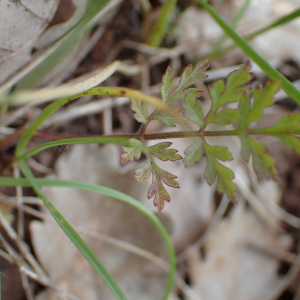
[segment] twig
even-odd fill
[[[39,275],[44,281],[47,276],[45,272],[42,268],[38,263],[32,254],[30,253],[28,245],[22,240],[20,238],[15,231],[9,224],[5,218],[4,217],[1,211],[0,212],[0,222],[3,227],[4,228],[11,239],[16,242],[16,244],[21,252],[24,256],[27,261]]]

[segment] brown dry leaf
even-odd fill
[[[206,255],[203,261],[198,258],[191,259],[189,263],[193,272],[192,284],[194,291],[204,300],[258,300],[263,299],[273,290],[278,286],[283,279],[277,274],[280,261],[260,249],[270,248],[272,249],[285,250],[290,246],[291,240],[289,236],[285,235],[273,236],[265,227],[252,211],[249,208],[248,211],[242,203],[235,207],[228,219],[225,219],[218,229],[211,237],[206,246],[205,251]]]
[[[59,0],[50,0],[46,1],[34,0],[22,0],[18,1],[4,0],[0,2],[0,26],[1,30],[0,41],[0,66],[1,70],[0,77],[0,83],[4,81],[9,76],[13,74],[17,70],[26,64],[31,58],[31,51],[33,47],[33,43],[49,23],[55,13]]]
[[[62,188],[45,188],[44,193],[54,204],[70,223],[75,225],[76,230],[81,233],[80,227],[110,236],[138,246],[158,255],[165,254],[165,246],[162,238],[156,228],[146,216],[129,205],[111,198],[88,192]],[[114,297],[97,274],[82,255],[66,236],[58,226],[45,222],[34,221],[31,225],[32,238],[35,251],[40,261],[57,285],[82,299],[114,299]],[[120,174],[119,155],[119,149],[111,145],[100,147],[96,145],[78,145],[59,158],[56,164],[57,177],[65,179],[82,181],[100,184],[114,188],[140,199],[146,195],[147,188],[142,184],[137,185],[131,174]],[[80,234],[108,269],[121,287],[128,299],[159,299],[163,296],[166,282],[166,273],[157,267],[153,269],[153,264],[143,258],[90,236]],[[56,299],[57,295],[48,289],[36,298],[42,300]]]

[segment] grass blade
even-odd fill
[[[101,137],[92,137],[72,138],[59,140],[46,143],[45,143],[34,148],[17,157],[16,156],[16,160],[25,159],[47,149],[57,146],[65,145],[80,144],[87,144],[92,143],[103,144],[112,143],[124,146],[130,147],[131,145],[130,141],[128,139],[120,137],[108,136],[105,136]]]
[[[60,213],[50,201],[44,196],[36,179],[32,173],[30,169],[23,159],[18,162],[23,173],[27,178],[37,195],[43,202],[58,224],[74,244],[77,248],[85,257],[90,263],[96,271],[102,278],[106,284],[118,300],[126,300],[126,298],[122,291],[117,284],[114,279],[92,250],[89,247],[74,229]]]
[[[231,25],[232,28],[235,28],[246,12],[251,2],[251,0],[245,0],[244,4],[241,7],[235,15],[234,15],[230,25]],[[216,52],[218,52],[221,47],[226,40],[228,36],[225,34],[223,34],[217,41],[214,45],[213,48],[213,53]]]
[[[243,38],[247,41],[248,41],[272,29],[285,24],[299,17],[300,17],[300,9],[296,9],[296,10],[280,18],[269,25],[266,26]],[[219,56],[224,54],[237,47],[237,46],[238,45],[234,44],[225,48],[214,51],[203,58],[208,58],[212,59]]]
[[[172,12],[175,8],[177,0],[166,0],[162,5],[158,16],[155,22],[147,39],[147,44],[154,47],[159,47],[161,44],[167,30],[170,16]]]
[[[131,205],[139,210],[145,214],[154,224],[157,228],[161,234],[166,244],[168,252],[170,268],[168,278],[168,282],[163,300],[167,300],[169,296],[173,286],[176,268],[176,263],[175,252],[173,247],[172,242],[166,230],[162,224],[156,216],[142,204],[137,200],[121,192],[105,187],[93,184],[83,182],[73,181],[58,179],[44,179],[36,178],[35,180],[39,186],[54,186],[59,187],[74,188],[78,189],[97,193],[105,195],[119,200]],[[22,178],[18,178],[0,177],[0,185],[5,186],[10,186],[14,187],[19,186],[26,187],[30,187],[32,186],[29,180]]]
[[[41,54],[42,60],[40,61],[38,56],[36,65],[20,80],[18,82],[15,89],[27,89],[37,84],[42,79],[60,62],[70,53],[71,53],[74,47],[77,47],[81,40],[91,27],[95,25],[98,20],[105,16],[100,14],[104,7],[109,1],[108,0],[92,0],[87,8],[85,13],[82,18],[80,22],[52,46],[46,50],[46,55]]]
[[[300,105],[300,91],[285,77],[278,71],[274,68],[259,54],[250,46],[244,38],[243,38],[223,20],[213,8],[204,0],[197,0],[199,4],[201,4],[213,18],[217,22],[227,35],[233,39],[237,46],[241,48],[245,54],[251,58],[272,80],[279,78],[281,79],[281,87],[287,94],[290,97],[296,102]]]

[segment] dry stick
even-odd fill
[[[245,246],[253,248],[257,251],[258,250],[275,258],[292,264],[295,263],[296,259],[297,259],[297,255],[295,254],[281,249],[275,248],[272,246],[265,245],[261,244],[253,243],[254,242],[249,242],[245,244]]]
[[[270,208],[271,204],[267,208],[267,205],[256,196],[249,188],[247,183],[244,182],[240,176],[236,176],[234,182],[238,187],[240,192],[243,196],[249,203],[256,212],[267,224],[273,228],[278,228],[278,224],[272,219],[270,219],[270,213],[275,216],[283,220],[286,218],[288,222],[287,223],[293,226],[297,223],[297,218],[300,225],[300,219],[291,215],[289,216],[294,217],[293,222],[289,223],[290,219],[286,214],[290,215],[281,208],[282,212],[280,214],[277,210],[276,213]],[[256,182],[256,186],[258,186],[257,176],[253,169],[252,164],[245,163],[246,166],[251,177],[252,181]],[[233,136],[232,139],[236,146],[239,150],[239,153],[241,153],[241,147],[240,142],[237,136]],[[226,128],[230,130],[234,127],[231,125],[227,125]]]
[[[272,214],[287,224],[288,224],[298,229],[300,229],[300,219],[296,216],[291,214],[286,211],[276,203],[273,201],[268,201],[269,198],[267,194],[263,193],[265,194],[261,197],[260,201],[265,208]],[[257,189],[259,185],[258,179],[255,173],[252,168],[250,175],[251,173],[251,178],[254,186],[254,190],[258,190]]]
[[[7,260],[18,266],[20,271],[24,273],[29,277],[34,280],[43,285],[50,288],[55,291],[59,294],[64,296],[63,300],[64,299],[70,299],[75,300],[79,300],[79,299],[66,291],[63,290],[57,287],[51,282],[49,278],[45,279],[43,279],[30,268],[24,260],[10,245],[4,238],[0,232],[0,240],[2,245],[4,246],[8,253],[11,259]]]
[[[32,290],[29,284],[28,276],[23,272],[20,272],[21,278],[23,289],[24,289],[27,300],[34,300],[34,298]]]
[[[270,220],[269,213],[285,222],[286,223],[296,228],[300,228],[300,219],[292,215],[285,211],[277,205],[267,204],[259,199],[258,198],[249,188],[244,182],[237,177],[235,181],[239,189],[239,190],[245,199],[247,199],[252,206],[260,215],[260,216],[264,217],[264,220],[267,220],[270,225],[274,227],[278,227],[278,225],[274,223],[275,222]]]
[[[49,168],[36,161],[36,160],[31,157],[30,158],[26,158],[28,159],[26,160],[28,165],[33,169],[41,173],[46,175],[52,172],[53,171]]]
[[[300,252],[297,256],[297,258],[294,263],[290,269],[290,270],[288,273],[282,280],[269,294],[264,300],[271,300],[278,299],[279,296],[289,287],[292,282],[296,277],[299,273],[300,267]]]
[[[17,231],[20,238],[21,239],[25,238],[24,237],[24,214],[22,210],[20,209],[18,209],[18,224]],[[18,186],[14,189],[16,189],[16,193],[17,201],[19,205],[22,205],[23,201],[23,191],[21,186]],[[20,178],[20,170],[17,164],[15,162],[13,165],[13,173],[15,178]]]
[[[9,224],[5,218],[4,217],[1,211],[0,212],[0,222],[10,238],[14,241],[23,255],[26,260],[39,275],[44,281],[47,277],[47,276],[45,272],[42,268],[38,263],[34,257],[30,252],[28,245],[22,240],[20,238],[15,231]]]
[[[6,252],[0,249],[0,256],[12,264],[14,263],[14,261],[12,257]]]

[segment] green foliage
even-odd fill
[[[153,116],[153,119],[160,121],[166,125],[171,127],[175,127],[176,125],[174,124],[185,125],[188,120],[184,115],[181,109],[174,109],[173,108],[172,113],[159,111]]]
[[[213,184],[218,176],[218,181],[217,188],[220,193],[226,192],[227,197],[233,201],[235,201],[236,195],[236,188],[232,181],[234,175],[232,171],[228,168],[221,164],[218,160],[225,161],[232,160],[232,156],[230,152],[225,147],[221,146],[211,146],[205,143],[204,148],[207,158],[207,166],[205,172],[205,178],[209,184]]]
[[[170,197],[163,185],[163,183],[171,187],[179,188],[179,184],[175,179],[178,177],[162,169],[154,162],[153,157],[154,156],[163,161],[168,161],[166,160],[175,161],[183,158],[177,154],[177,150],[173,149],[167,149],[173,143],[167,142],[163,142],[150,147],[144,151],[147,156],[147,160],[145,164],[140,168],[135,171],[134,176],[137,182],[140,182],[144,180],[149,178],[152,173],[152,183],[148,191],[148,199],[154,198],[154,204],[160,212],[163,209],[165,201],[170,202]]]
[[[185,111],[185,114],[188,119],[195,123],[201,128],[202,128],[204,123],[204,119],[202,109],[200,104],[198,100],[193,97],[189,95],[187,95],[183,104],[182,105]]]
[[[185,155],[184,159],[185,165],[186,167],[191,166],[200,161],[201,158],[203,154],[203,146],[202,148],[203,143],[203,139],[199,139],[188,147],[185,151]]]
[[[214,82],[209,88],[212,103],[208,113],[204,115],[201,104],[198,98],[202,95],[202,91],[195,87],[191,87],[208,76],[201,74],[208,68],[207,60],[198,62],[194,69],[190,65],[184,69],[178,84],[174,89],[174,80],[172,70],[168,67],[162,79],[161,94],[163,103],[170,104],[177,100],[182,107],[167,111],[155,110],[151,115],[147,117],[147,107],[140,102],[132,101],[132,108],[135,113],[134,117],[143,124],[141,132],[145,132],[147,126],[151,120],[156,119],[168,126],[184,125],[192,121],[199,127],[198,131],[193,131],[178,135],[174,133],[173,137],[199,137],[185,151],[183,161],[186,167],[193,166],[205,156],[207,162],[205,173],[205,179],[210,185],[216,182],[217,190],[221,193],[225,193],[228,198],[235,202],[237,190],[234,181],[234,172],[223,162],[232,161],[232,155],[226,147],[220,146],[214,146],[207,143],[206,136],[236,135],[240,138],[242,147],[241,152],[243,159],[249,163],[251,157],[253,168],[257,173],[264,173],[266,177],[274,180],[278,177],[274,159],[267,154],[267,147],[253,139],[253,134],[268,134],[278,137],[290,149],[300,153],[300,138],[296,135],[300,133],[300,113],[295,113],[284,117],[276,124],[267,128],[257,129],[252,126],[262,117],[263,110],[273,104],[273,97],[280,87],[280,80],[267,81],[265,85],[258,84],[252,89],[247,85],[252,78],[250,61],[248,61],[237,70],[229,74],[225,80],[221,79]],[[171,146],[171,142],[164,142],[148,147],[145,141],[146,133],[133,143],[134,147],[124,147],[120,162],[124,163],[140,158],[143,151],[147,157],[144,165],[135,171],[134,176],[138,182],[148,179],[152,174],[152,181],[147,195],[149,199],[154,198],[154,204],[161,212],[165,201],[170,202],[170,197],[164,185],[176,188],[180,187],[176,176],[160,168],[154,161],[154,157],[164,161],[176,161],[182,159],[175,149],[167,149]],[[208,124],[226,125],[231,124],[235,129],[233,130],[211,131],[205,130]],[[237,109],[227,108],[228,103],[238,102]],[[172,133],[164,134],[164,138],[172,137]]]
[[[239,101],[243,95],[247,95],[250,91],[250,88],[243,86],[247,83],[252,79],[252,75],[249,72],[251,68],[250,62],[248,61],[239,69],[229,74],[227,77],[226,83],[221,79],[216,81],[209,89],[210,94],[212,99],[212,104],[210,112],[207,115],[205,119],[205,124],[213,123],[223,125],[227,125],[233,122],[238,120],[239,114],[238,110],[232,110],[228,109],[219,112],[218,110],[223,106],[229,103]]]
[[[148,108],[146,103],[144,102],[138,101],[134,99],[131,99],[131,109],[135,112],[134,117],[138,122],[146,124],[147,122],[148,112]]]
[[[176,154],[178,151],[174,149],[165,149],[171,146],[173,144],[170,142],[163,142],[150,147],[149,148],[149,152],[155,156],[159,159],[163,161],[168,161],[166,160],[174,161],[182,159],[182,158],[180,155]]]
[[[188,65],[184,70],[181,76],[179,83],[175,89],[171,92],[174,81],[172,72],[170,67],[168,67],[162,79],[161,93],[162,97],[162,101],[165,103],[170,103],[176,100],[183,100],[187,94],[193,97],[200,97],[203,92],[202,90],[195,88],[189,88],[190,86],[202,81],[208,77],[202,74],[208,67],[208,61],[204,60],[203,62],[199,61],[193,70],[192,65]]]
[[[140,141],[135,139],[131,139],[130,141],[133,147],[123,147],[121,148],[123,153],[122,152],[121,159],[121,164],[125,164],[125,163],[133,161],[135,158],[136,160],[140,159],[142,152],[143,147],[143,143]]]
[[[277,171],[275,167],[275,161],[273,158],[266,154],[267,151],[266,146],[252,139],[245,135],[241,134],[240,137],[242,144],[242,154],[243,158],[248,162],[252,153],[253,161],[253,166],[255,171],[258,172],[264,171],[265,175],[269,178],[272,178],[273,180],[277,180]]]
[[[280,87],[280,80],[274,81],[267,81],[263,89],[262,84],[258,84],[254,87],[252,95],[253,97],[253,103],[251,106],[248,97],[242,97],[240,103],[239,107],[241,116],[238,128],[240,129],[244,128],[253,122],[257,121],[261,118],[262,114],[262,110],[272,105],[273,103],[273,95],[276,94]]]

